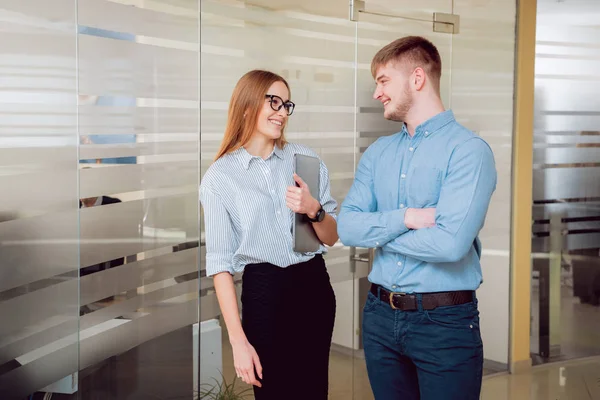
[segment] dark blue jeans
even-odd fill
[[[483,366],[483,347],[480,332],[477,301],[457,306],[439,307],[430,311],[422,310],[421,296],[417,294],[419,307],[417,311],[396,311],[370,293],[364,309],[363,326],[363,342],[369,379],[376,400],[478,400],[480,396]]]

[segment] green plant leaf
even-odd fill
[[[228,383],[223,374],[220,371],[221,377],[221,382],[214,378],[215,383],[214,385],[208,384],[204,384],[200,385],[200,400],[244,400],[253,390],[252,388],[240,389],[236,389],[237,377],[235,377],[231,383]]]

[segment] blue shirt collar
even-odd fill
[[[448,124],[455,121],[455,117],[453,111],[447,110],[436,115],[418,126],[415,131],[415,136],[427,133],[429,136],[435,133]],[[403,125],[402,133],[409,134],[405,123]]]

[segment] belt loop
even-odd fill
[[[423,312],[422,298],[422,294],[420,293],[416,293],[415,295],[417,302],[417,307],[419,312]]]
[[[377,285],[377,297],[380,301],[381,299],[381,291],[382,287],[381,285]]]

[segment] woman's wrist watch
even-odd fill
[[[321,205],[320,208],[317,212],[315,216],[315,218],[310,218],[307,214],[306,216],[310,222],[316,223],[324,220],[326,213]]]

